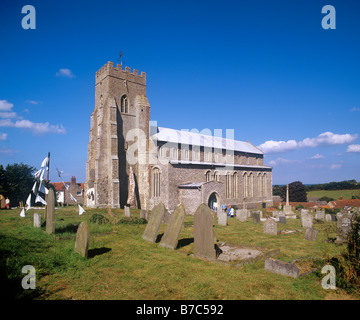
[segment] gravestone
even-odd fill
[[[163,217],[162,222],[163,223],[167,224],[168,223],[171,216],[170,212],[167,210],[166,209]]]
[[[140,218],[142,218],[148,220],[148,210],[141,209],[140,214]]]
[[[171,215],[165,231],[163,236],[161,239],[159,246],[174,250],[176,247],[178,242],[178,238],[179,236],[184,223],[185,215],[185,210],[183,205],[179,205]]]
[[[212,260],[216,259],[216,252],[214,242],[215,237],[214,226],[214,220],[210,209],[206,204],[201,204],[197,209],[194,215],[194,255],[197,257]]]
[[[325,216],[324,211],[316,211],[315,218],[315,219],[323,221],[325,220]]]
[[[309,210],[305,209],[301,209],[301,218],[306,215],[307,215]]]
[[[253,213],[255,213],[259,214],[261,220],[262,217],[263,219],[262,212],[263,211],[258,210],[257,211],[253,211]]]
[[[53,189],[49,188],[49,191],[47,195],[46,217],[46,232],[49,234],[51,234],[55,232],[55,198]]]
[[[252,219],[253,223],[260,224],[261,222],[260,218],[260,214],[257,212],[253,212],[252,215]]]
[[[87,258],[90,238],[89,228],[86,222],[81,222],[78,228],[76,236],[75,246],[74,250],[78,253],[83,257]]]
[[[263,233],[268,234],[277,235],[277,224],[274,220],[270,219],[266,219],[266,221],[264,223],[263,229]]]
[[[307,228],[305,232],[305,235],[304,240],[312,241],[316,241],[317,240],[318,230],[316,229],[311,228]]]
[[[164,215],[165,211],[165,207],[163,203],[161,203],[156,206],[155,206],[151,212],[150,218],[147,225],[145,230],[142,236],[143,239],[150,242],[155,242],[158,234],[158,231],[162,222]]]
[[[351,228],[351,226],[352,214],[345,213],[340,216],[338,216],[337,227],[337,237],[336,242],[346,242],[347,240],[348,233],[350,232]]]
[[[300,271],[298,267],[296,265],[271,258],[268,258],[265,262],[265,270],[278,274],[295,278],[298,278]]]
[[[313,224],[313,216],[309,214],[304,215],[301,219],[302,221],[302,226],[305,228],[312,228]]]
[[[236,212],[236,217],[239,221],[243,222],[247,221],[248,217],[248,210],[246,209],[238,209]]]
[[[125,217],[126,217],[130,218],[131,214],[130,216],[130,206],[126,206],[125,204],[124,209]]]
[[[331,222],[332,220],[331,214],[327,214],[325,215],[325,219],[327,222]]]
[[[40,228],[41,226],[41,215],[38,213],[34,213],[34,215],[33,219],[34,227]]]
[[[220,211],[217,213],[218,221],[218,225],[226,226],[227,224],[227,213],[222,211]]]
[[[285,216],[280,216],[279,219],[279,223],[286,224],[286,220]]]

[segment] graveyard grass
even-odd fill
[[[101,224],[89,222],[93,213],[101,214],[112,221],[124,218],[123,210],[113,209],[114,217],[109,217],[106,209],[87,209],[85,214],[79,216],[75,206],[56,210],[55,215],[55,234],[46,235],[44,222],[41,228],[33,228],[33,214],[39,211],[43,217],[43,210],[28,210],[25,218],[19,217],[20,209],[2,210],[0,214],[0,261],[1,279],[3,286],[2,294],[5,298],[46,299],[134,299],[138,300],[167,299],[187,299],[194,300],[221,299],[278,299],[291,300],[314,299],[359,299],[359,297],[347,295],[343,290],[324,290],[321,285],[321,280],[324,276],[320,271],[330,258],[339,255],[344,246],[323,241],[335,236],[335,222],[313,224],[319,231],[318,241],[304,241],[304,230],[291,234],[269,235],[263,233],[263,224],[253,224],[250,217],[247,222],[240,222],[234,218],[228,218],[228,226],[220,226],[215,223],[215,230],[218,243],[226,242],[247,246],[281,250],[273,258],[288,262],[292,260],[305,257],[305,265],[319,268],[317,272],[295,279],[271,273],[264,270],[264,259],[237,267],[198,259],[192,256],[194,252],[193,233],[193,216],[186,216],[176,251],[159,247],[160,236],[164,233],[166,225],[162,223],[156,243],[147,242],[141,237],[146,225],[133,223]],[[74,252],[75,238],[77,227],[81,221],[87,221],[90,231],[90,241],[87,259]],[[36,289],[23,290],[20,282],[25,275],[20,272],[24,265],[33,265],[36,271]],[[278,224],[278,229],[301,230],[300,219],[293,220],[288,219],[286,224]],[[131,216],[139,218],[139,210],[131,210]]]

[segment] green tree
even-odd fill
[[[25,164],[21,163],[19,164],[15,163],[13,164],[8,164],[4,171],[1,165],[0,172],[0,189],[5,197],[9,197],[11,206],[15,206],[19,205],[19,201],[25,201],[32,188],[34,181],[33,173],[35,172],[35,168]]]
[[[307,195],[305,186],[302,182],[298,181],[296,181],[289,184],[289,201],[292,202],[307,202]],[[284,202],[286,199],[286,186],[282,186],[280,191],[280,195]]]

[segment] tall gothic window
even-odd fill
[[[219,174],[216,170],[214,173],[214,179],[212,180],[219,182]]]
[[[267,176],[265,172],[262,177],[262,192],[263,196],[266,196],[267,194]]]
[[[249,197],[253,197],[254,195],[254,184],[253,173],[250,173],[248,177],[248,195]]]
[[[211,172],[209,169],[206,173],[206,182],[209,182],[211,179]]]
[[[151,180],[151,193],[153,197],[159,197],[160,195],[160,171],[158,168],[154,168],[152,169]]]
[[[232,183],[233,191],[233,198],[238,198],[238,174],[239,173],[235,172],[232,177],[233,179]]]
[[[129,104],[128,99],[126,95],[123,95],[121,98],[121,113],[129,113]]]
[[[244,198],[247,198],[248,196],[248,177],[246,171],[243,175],[243,194]]]
[[[230,173],[227,173],[226,176],[226,198],[231,198],[232,196],[231,180],[231,176]]]

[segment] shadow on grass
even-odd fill
[[[70,223],[63,226],[60,226],[55,228],[55,232],[56,234],[67,233],[76,233],[78,229],[78,227],[80,223]]]
[[[178,243],[176,249],[178,249],[186,246],[194,242],[194,238],[193,237],[191,238],[185,238],[178,240]]]
[[[159,243],[160,242],[162,237],[163,237],[164,233],[160,233],[162,234],[158,234],[156,239],[155,242],[155,243]]]
[[[112,250],[110,249],[112,248],[102,247],[101,248],[97,248],[91,249],[88,250],[88,258],[94,258],[96,256],[104,254]]]

